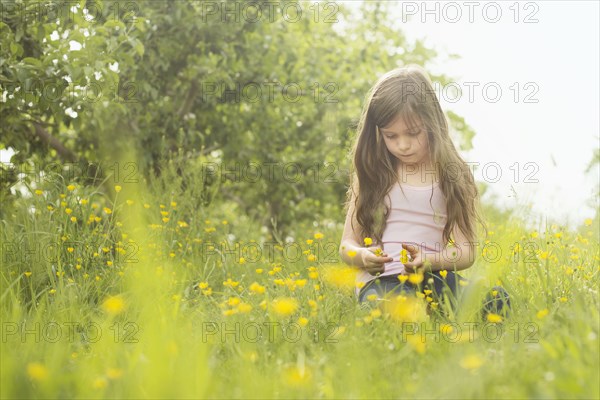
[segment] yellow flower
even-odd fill
[[[240,257],[239,262],[239,264],[245,264],[246,262],[245,258],[244,257]]]
[[[530,236],[532,237],[530,238],[537,238],[538,236],[538,232],[536,231],[532,232],[531,232]]]
[[[127,205],[130,206],[134,204],[134,201],[129,199],[127,199],[126,202]]]
[[[116,368],[108,368],[106,374],[109,379],[117,379],[121,377],[123,373],[124,372],[120,369]]]
[[[591,218],[588,218],[584,220],[584,224],[587,226],[591,226],[593,221]]]
[[[107,386],[107,382],[105,378],[96,378],[93,383],[93,387],[96,389],[101,389],[106,387]]]
[[[392,320],[400,322],[413,322],[424,321],[427,317],[426,306],[424,302],[412,296],[408,297],[404,295],[398,295],[390,299],[390,301],[384,303],[383,306],[384,313],[390,316]]]
[[[420,336],[412,335],[408,337],[407,336],[407,341],[413,348],[417,353],[421,354],[425,353],[426,349],[425,341],[420,338]]]
[[[170,203],[170,204],[172,208],[175,208],[177,205],[177,203],[173,201]]]
[[[563,233],[561,232],[556,232],[554,236],[558,239],[560,239],[563,235]]]
[[[73,221],[73,223],[77,222],[77,218],[74,216],[73,215],[70,219],[72,223]]]
[[[254,282],[249,286],[249,290],[254,293],[260,294],[265,293],[266,288],[263,286],[262,286],[256,282]]]
[[[298,320],[298,324],[302,327],[304,327],[308,324],[309,320],[305,317],[300,317]]]
[[[241,302],[238,306],[238,309],[240,313],[247,313],[251,311],[253,307],[250,304]]]
[[[502,322],[502,317],[499,315],[492,313],[491,313],[487,315],[487,321],[493,323],[497,323]]]
[[[125,307],[125,302],[121,296],[117,295],[118,296],[110,296],[106,298],[103,304],[104,310],[108,313],[114,315],[118,314],[124,311]]]
[[[366,246],[370,246],[372,243],[372,239],[369,237],[365,237],[363,241]]]
[[[236,297],[230,297],[227,302],[227,303],[229,306],[233,306],[237,305],[241,302],[240,298]]]
[[[308,254],[307,260],[311,262],[315,261],[316,260],[316,256],[314,254],[310,254],[309,256]]]
[[[35,194],[38,195],[43,195],[43,191],[38,189],[39,190],[35,190]]]
[[[72,247],[68,247],[67,250],[69,253],[73,253],[74,252],[74,248]]]
[[[66,208],[65,211],[66,214],[69,215],[71,214],[73,210],[69,208]]]
[[[24,274],[27,278],[28,277],[32,275],[32,272],[29,271],[25,271],[27,272],[24,272]]]
[[[309,245],[313,244],[313,240],[312,239],[308,239],[307,238],[306,243]]]
[[[292,298],[276,298],[272,303],[272,310],[277,314],[281,316],[288,316],[294,314],[298,308],[298,303],[296,299]]]
[[[538,311],[536,315],[537,318],[540,319],[541,319],[548,315],[549,311],[548,309],[543,309],[539,311]]]
[[[408,275],[405,275],[401,274],[397,276],[397,277],[401,283],[405,283],[408,279],[409,278]]]
[[[440,327],[440,332],[443,334],[447,335],[453,332],[454,329],[453,328],[451,324],[441,324]]]
[[[111,214],[112,212],[112,210],[110,208],[106,207],[103,208],[103,209],[106,214]]]
[[[400,259],[401,263],[405,264],[408,263],[408,253],[406,249],[402,249],[400,253]]]
[[[352,258],[356,256],[357,254],[357,252],[353,250],[351,250],[347,252],[348,256]]]
[[[297,366],[291,366],[283,369],[281,373],[284,383],[290,386],[297,387],[305,386],[309,384],[312,380],[312,376],[309,369],[305,366],[301,368]]]
[[[322,273],[324,281],[331,285],[335,286],[342,290],[350,291],[350,290],[354,289],[356,280],[357,269],[346,265],[342,265],[338,266],[331,266],[323,270]]]
[[[239,282],[233,281],[232,282],[231,278],[228,278],[226,282],[225,280],[223,283],[224,286],[233,288],[239,285]]]
[[[38,381],[43,381],[47,379],[48,377],[48,371],[46,367],[40,363],[36,362],[32,362],[27,365],[27,373],[29,377],[33,380]]]
[[[408,279],[410,283],[414,284],[418,284],[422,282],[424,278],[423,274],[421,273],[416,273],[412,274],[409,274]]]
[[[199,288],[201,289],[205,289],[209,287],[209,284],[206,282],[200,282],[198,285]]]
[[[476,369],[482,366],[483,364],[483,360],[480,356],[473,354],[474,355],[469,355],[462,358],[460,362],[460,366],[465,369],[471,370]]]
[[[367,300],[369,301],[373,301],[377,300],[378,296],[377,294],[371,294],[367,296]]]
[[[228,310],[224,310],[223,313],[224,316],[229,316],[234,315],[238,313],[238,310],[236,309],[226,309]]]
[[[319,232],[318,232],[314,234],[314,238],[318,240],[323,238],[324,236],[325,235]]]
[[[114,188],[116,193],[119,193],[122,189],[123,188],[119,185],[116,185]]]
[[[445,279],[447,275],[448,271],[446,270],[440,270],[439,273],[442,278]]]
[[[76,186],[75,188],[75,185],[71,184],[67,186],[67,190],[71,191],[75,190]]]
[[[306,279],[299,279],[295,281],[296,286],[300,287],[304,287],[306,285],[307,281]]]

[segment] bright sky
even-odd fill
[[[546,216],[561,223],[580,224],[584,218],[593,217],[598,203],[593,189],[599,180],[598,169],[586,176],[584,171],[600,141],[599,62],[599,3],[595,1],[547,1],[525,2],[495,2],[502,13],[497,23],[490,22],[496,17],[494,4],[488,6],[486,15],[482,11],[488,2],[475,2],[470,24],[468,2],[406,1],[391,3],[399,24],[411,43],[417,38],[425,40],[425,45],[438,51],[438,62],[429,66],[429,73],[449,75],[463,91],[456,102],[451,92],[438,92],[443,109],[450,109],[462,116],[475,131],[474,150],[462,154],[466,160],[486,167],[488,181],[500,204],[507,206],[532,203],[532,213],[526,213],[536,221]],[[469,81],[478,83],[469,102]],[[495,86],[503,91],[496,104],[491,101],[496,95]],[[483,168],[474,172],[477,180],[484,180]],[[414,13],[412,19],[403,19],[402,10]],[[493,182],[498,165],[502,175],[498,182]],[[462,16],[455,24],[451,22],[457,15],[459,9]],[[524,24],[526,16],[539,22]],[[461,59],[450,59],[447,54],[459,54]],[[524,102],[528,95],[538,103]],[[482,88],[488,83],[487,99]],[[595,198],[596,206],[585,205]],[[511,189],[511,184],[517,195],[516,201]],[[514,21],[516,8],[519,22]],[[425,7],[434,13],[425,14]],[[513,99],[518,92],[519,100]]]

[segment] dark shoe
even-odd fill
[[[509,317],[512,307],[510,301],[510,297],[508,293],[505,289],[500,286],[493,286],[487,294],[483,304],[482,311],[482,319],[487,322],[487,314],[496,314],[505,318]]]

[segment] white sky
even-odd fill
[[[428,66],[429,73],[449,75],[464,91],[458,101],[452,104],[450,94],[439,93],[442,109],[450,109],[462,116],[476,132],[473,151],[463,154],[467,161],[488,165],[489,177],[494,178],[493,161],[499,164],[503,177],[489,188],[497,195],[500,205],[516,205],[510,184],[516,191],[519,204],[531,203],[534,219],[545,216],[560,223],[579,224],[586,218],[594,216],[595,208],[586,205],[586,200],[595,199],[594,187],[598,182],[598,169],[586,177],[583,172],[600,140],[599,65],[599,1],[553,1],[519,2],[519,23],[514,23],[514,1],[496,2],[502,13],[498,23],[487,22],[484,16],[495,18],[494,8],[489,8],[486,15],[482,11],[486,2],[477,2],[473,12],[473,22],[469,23],[469,9],[464,2],[405,2],[391,2],[399,24],[411,43],[418,38],[425,40],[425,45],[438,51],[439,62]],[[483,96],[482,86],[495,81],[503,92],[498,102],[487,101]],[[412,7],[417,12],[411,19],[401,18],[403,8]],[[466,82],[478,82],[470,102]],[[515,91],[510,88],[516,81],[522,98],[517,103],[513,98]],[[519,183],[515,183],[514,171],[508,167],[519,162]],[[439,22],[435,21],[436,13],[424,14],[424,7],[434,11],[437,3]],[[463,16],[456,24],[451,22],[458,8]],[[538,104],[524,102],[523,97],[529,93]],[[536,19],[538,23],[523,23],[526,15]],[[539,90],[534,94],[534,87],[524,87],[527,82],[534,82]],[[474,172],[477,180],[484,180],[482,170]],[[527,162],[537,163],[537,172],[532,167],[524,168]],[[524,182],[529,174],[540,183]],[[446,54],[459,54],[461,59],[449,59]],[[494,89],[490,88],[488,94],[494,96]],[[450,9],[449,3],[458,6]]]

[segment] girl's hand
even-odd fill
[[[364,269],[370,274],[375,276],[385,271],[384,264],[392,261],[393,260],[390,256],[389,258],[386,253],[383,253],[381,249],[377,247],[369,247],[367,248],[363,248],[362,250],[361,256]]]
[[[419,247],[411,244],[402,243],[403,249],[406,249],[409,254],[409,259],[407,262],[403,263],[405,267],[406,272],[410,273],[414,273],[423,268],[424,264],[424,258],[422,253]],[[402,263],[402,256],[401,261]]]

